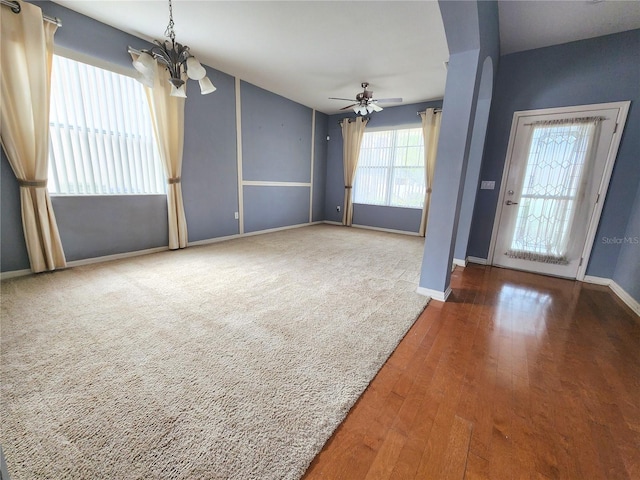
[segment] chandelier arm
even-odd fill
[[[185,63],[187,59],[193,56],[190,52],[190,50],[188,46],[183,46],[179,56],[179,61],[182,65],[183,64]]]

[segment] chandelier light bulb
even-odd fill
[[[176,88],[172,83],[171,87],[171,91],[170,96],[182,98],[187,98],[186,91],[185,92],[186,86],[187,85],[182,85],[178,88]]]
[[[206,70],[195,57],[191,56],[186,61],[186,66],[187,74],[189,78],[195,80],[199,80],[203,79],[206,75]]]
[[[146,75],[140,72],[136,72],[135,77],[135,79],[145,86],[149,88],[153,88],[154,86],[154,78],[152,73],[148,75]]]
[[[133,61],[133,65],[135,69],[143,75],[147,76],[153,73],[153,65],[154,59],[150,54],[146,52],[141,52],[137,59]]]
[[[212,83],[209,78],[205,76],[199,80],[199,83],[202,95],[208,94],[213,92],[217,89]]]

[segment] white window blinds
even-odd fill
[[[166,191],[164,175],[153,137],[152,125],[143,87],[130,77],[55,55],[52,74],[50,118],[49,191],[56,194],[160,194]]]
[[[416,208],[422,208],[425,196],[424,149],[424,142],[421,128],[366,132],[363,138],[354,186],[354,203],[403,207]]]

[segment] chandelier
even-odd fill
[[[364,101],[360,103],[353,106],[353,110],[356,114],[365,115],[370,114],[375,111],[376,113],[384,109],[373,102],[372,104],[371,101]]]
[[[162,42],[154,39],[155,46],[149,50],[143,49],[137,59],[133,61],[134,68],[139,72],[138,80],[145,85],[153,88],[154,61],[164,65],[170,76],[168,80],[171,85],[171,96],[186,98],[186,78],[198,80],[202,95],[211,93],[217,89],[206,75],[206,70],[191,53],[189,47],[175,41],[175,34],[171,0],[169,0],[169,21],[164,35],[169,39]]]

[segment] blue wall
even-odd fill
[[[479,155],[470,155],[472,140],[476,136],[474,151],[481,151],[483,146],[481,127],[485,122],[479,115],[489,113],[477,108],[479,101],[493,85],[494,75],[482,74],[486,64],[493,70],[497,66],[499,51],[498,11],[496,2],[491,1],[467,2],[455,2],[440,0],[439,3],[450,52],[442,119],[430,212],[428,219],[419,287],[419,291],[443,300],[450,292],[451,268],[461,215],[468,166],[480,161]],[[472,191],[477,188],[477,182],[472,182],[466,196],[472,198]],[[483,75],[487,80],[481,89]],[[487,57],[492,60],[485,64]],[[473,170],[470,176],[475,177]]]
[[[22,225],[20,209],[20,196],[19,187],[14,174],[4,154],[4,150],[0,148],[0,268],[3,272],[29,268],[29,263]]]
[[[626,232],[623,238],[615,238],[613,241],[610,237],[604,238],[598,237],[596,241],[604,242],[608,245],[616,244],[620,246],[620,251],[616,267],[612,279],[637,301],[640,303],[640,184],[639,184]]]
[[[469,149],[469,157],[463,190],[454,253],[454,258],[466,261],[468,244],[471,228],[472,219],[479,182],[482,159],[490,109],[491,99],[493,88],[493,62],[490,56],[484,59],[475,113],[471,141]]]
[[[640,163],[637,156],[640,151],[640,56],[640,29],[612,35],[517,53],[501,57],[492,104],[481,175],[482,180],[493,180],[500,185],[512,119],[515,111],[629,100],[632,102],[596,238],[587,274],[612,279],[622,246],[600,242],[603,237],[624,237],[631,217],[633,204],[640,178]],[[499,190],[480,190],[477,196],[468,254],[480,258],[487,258]]]
[[[188,82],[188,97],[185,109],[185,143],[183,155],[182,189],[190,242],[238,234],[241,226],[235,216],[239,209],[235,78],[206,66],[208,75],[218,89],[213,94],[202,96],[195,82]],[[67,260],[77,260],[167,246],[167,209],[165,196],[60,196],[51,198]],[[310,182],[313,110],[247,83],[241,81],[243,168],[244,180]],[[57,46],[134,71],[126,47],[149,48],[149,43],[51,2],[37,2],[45,14],[61,17],[63,24],[54,37]],[[249,232],[309,222],[310,187],[270,187],[244,186],[245,230]],[[0,155],[0,203],[1,207],[0,270],[4,272],[30,268],[21,225],[19,188],[3,151]],[[326,180],[327,116],[316,112],[313,206],[313,220],[324,219],[324,195]]]
[[[190,242],[237,234],[239,230],[238,220],[234,219],[238,207],[237,156],[236,136],[235,82],[233,77],[206,67],[208,76],[217,88],[216,92],[206,95],[200,95],[198,83],[191,81],[187,82],[187,99],[185,109],[185,131],[183,155],[182,181],[183,199],[188,228],[188,238]]]
[[[311,187],[296,184],[310,184],[312,177],[312,138],[315,131],[313,125],[313,111],[307,107],[245,82],[241,82],[242,138],[242,180],[250,182],[285,182],[293,185],[243,185],[244,229],[246,233],[287,226],[308,223],[311,197]],[[314,148],[318,147],[318,142],[314,142]]]
[[[337,114],[328,117],[328,133],[330,137],[327,150],[326,163],[325,220],[342,223],[342,217],[344,198],[344,175],[342,159],[343,151],[343,143],[340,122],[345,118],[352,118],[356,115]],[[419,229],[421,218],[421,209],[415,209],[379,206],[354,204],[353,224],[388,229],[417,233]],[[417,128],[421,126],[421,121],[417,113],[428,108],[438,108],[442,107],[442,101],[432,101],[386,108],[382,111],[372,114],[366,129],[387,128],[391,129],[399,127]],[[341,206],[341,211],[337,212],[336,206]]]
[[[167,218],[167,204],[165,195],[115,195],[111,196],[52,196],[52,203],[67,261],[105,256],[116,253],[129,252],[158,247],[166,246],[168,233]]]
[[[241,82],[242,122],[242,151],[243,181],[310,182],[311,174],[310,164],[311,160],[311,152],[312,110],[292,101],[245,82]]]
[[[253,232],[275,228],[307,223],[309,219],[309,204],[310,200],[309,187],[293,186],[250,186],[244,186],[245,220],[245,233]]]

